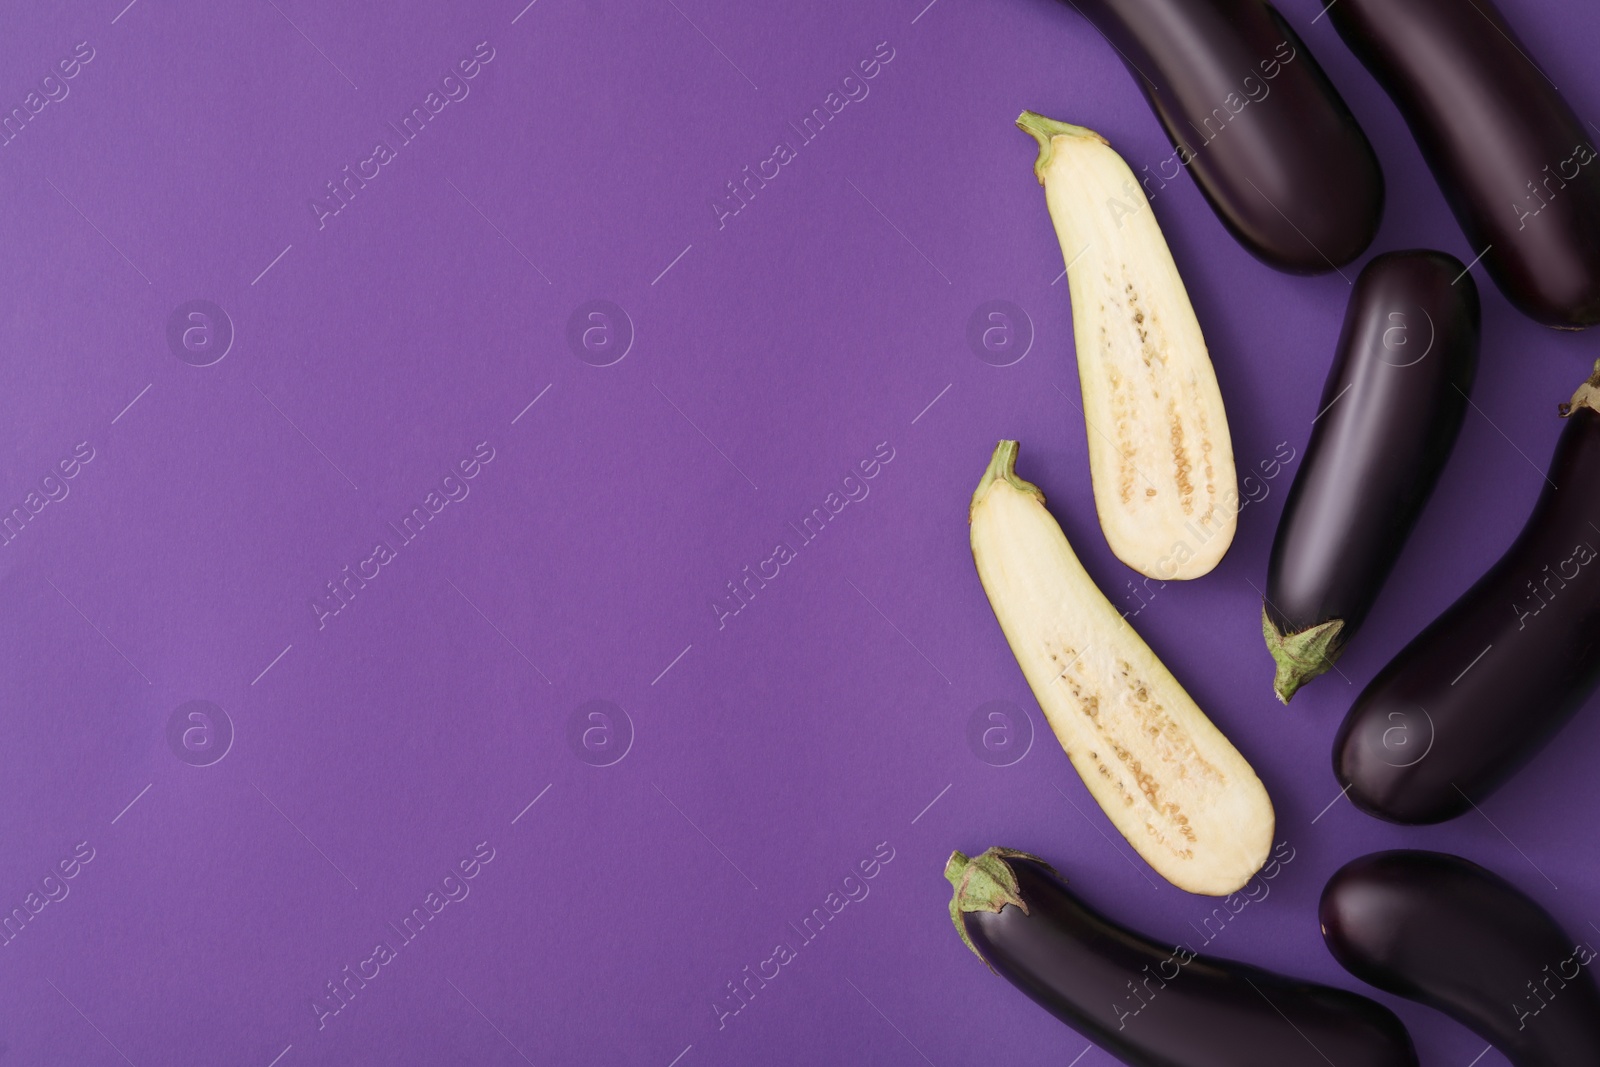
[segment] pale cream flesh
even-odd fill
[[[970,540],[980,578],[1003,631],[1046,718],[1077,771],[1108,818],[1149,865],[1177,887],[1199,894],[1226,895],[1242,888],[1266,861],[1275,829],[1274,809],[1264,786],[1245,759],[1205,715],[1122,616],[1110,604],[1081,565],[1037,488],[1015,476],[1016,442],[1001,443],[970,505]]]
[[[1155,217],[1131,169],[1097,133],[1025,112],[1017,123],[1041,144],[1036,170],[1066,263],[1092,481],[1099,522],[1116,557],[1142,574],[1162,580],[1195,578],[1212,571],[1233,541],[1239,504],[1232,447],[1224,406],[1207,347],[1183,283]]]

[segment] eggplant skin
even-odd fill
[[[1372,854],[1352,861],[1335,873],[1324,889],[1318,913],[1329,952],[1353,975],[1387,992],[1421,1002],[1454,1017],[1501,1051],[1517,1067],[1593,1067],[1600,1062],[1600,993],[1589,965],[1597,953],[1589,943],[1572,940],[1540,905],[1494,873],[1464,859],[1442,853],[1400,850]]]
[[[1384,182],[1378,159],[1358,123],[1309,50],[1279,13],[1263,0],[1067,0],[1099,29],[1120,53],[1174,146],[1175,155],[1136,171],[1147,196],[1152,198],[1186,168],[1226,228],[1252,254],[1275,269],[1298,274],[1326,273],[1352,261],[1366,249],[1377,231],[1384,204]]]
[[[1407,824],[1437,823],[1456,817],[1487,796],[1535,754],[1593,692],[1600,679],[1600,420],[1593,406],[1600,391],[1600,365],[1575,395],[1540,497],[1521,534],[1492,568],[1384,667],[1358,697],[1340,727],[1333,748],[1334,772],[1358,808],[1380,818]]]
[[[1112,922],[1076,898],[1052,868],[1036,857],[1003,849],[992,849],[971,861],[957,852],[945,874],[958,886],[952,912],[970,946],[998,973],[1076,1031],[1131,1067],[1268,1067],[1329,1062],[1367,1067],[1415,1067],[1417,1061],[1408,1032],[1390,1010],[1358,994],[1284,977],[1253,966],[1208,957],[1157,942]],[[961,869],[997,862],[1011,873],[1010,903],[997,904],[998,910],[964,910],[963,900],[976,894],[962,888]]]
[[[1264,608],[1271,629],[1265,634],[1280,667],[1274,687],[1285,704],[1298,687],[1329,668],[1366,618],[1433,488],[1458,437],[1477,368],[1481,316],[1477,288],[1459,260],[1440,251],[1417,250],[1386,253],[1371,260],[1356,279],[1303,461],[1290,488],[1270,556]]]
[[[1582,328],[1600,322],[1600,167],[1590,134],[1490,0],[1340,0],[1327,11],[1342,38],[1397,104],[1476,255],[1511,303],[1534,320],[1553,327]]]

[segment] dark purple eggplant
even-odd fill
[[[961,938],[979,958],[1067,1025],[1131,1067],[1270,1067],[1328,1062],[1353,1067],[1413,1067],[1418,1064],[1409,1035],[1396,1016],[1378,1003],[1348,991],[1294,980],[1249,965],[1201,956],[1182,946],[1170,947],[1115,924],[1076,898],[1053,869],[1035,856],[993,847],[974,859],[954,852],[944,872],[955,889],[949,912]]]
[[[1542,493],[1519,537],[1488,572],[1386,665],[1358,697],[1338,731],[1333,750],[1334,771],[1357,807],[1380,818],[1407,824],[1436,823],[1458,816],[1494,790],[1539,750],[1600,684],[1600,565],[1593,566],[1600,543],[1600,364],[1561,410],[1566,419]]]
[[[1265,0],[1067,0],[1099,29],[1122,56],[1176,150],[1171,158],[1138,171],[1146,195],[1152,197],[1186,168],[1224,225],[1246,249],[1273,268],[1294,273],[1324,273],[1352,261],[1369,246],[1381,219],[1385,191],[1378,159],[1358,123],[1308,49],[1279,13]]]
[[[1327,9],[1340,35],[1398,106],[1475,253],[1511,303],[1535,321],[1558,328],[1582,328],[1600,322],[1600,166],[1588,131],[1490,0],[1339,0]]]
[[[1344,866],[1328,881],[1319,904],[1322,932],[1331,954],[1353,975],[1384,991],[1426,1004],[1457,1019],[1502,1052],[1515,1067],[1593,1067],[1600,1062],[1600,990],[1587,966],[1597,955],[1593,946],[1570,938],[1541,906],[1494,873],[1459,857],[1433,852],[1398,850],[1367,855]]]
[[[1368,614],[1436,482],[1460,430],[1476,370],[1481,314],[1476,287],[1458,259],[1440,252],[1419,250],[1388,253],[1370,260],[1355,282],[1304,460],[1292,483],[1270,555],[1262,623],[1264,637],[1277,665],[1274,690],[1286,705],[1301,686],[1330,668]]]

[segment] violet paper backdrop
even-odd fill
[[[1598,351],[1591,335],[1560,335],[1522,320],[1480,274],[1486,330],[1474,406],[1441,484],[1359,642],[1287,711],[1274,700],[1258,616],[1267,549],[1312,419],[1355,269],[1306,280],[1269,271],[1234,243],[1185,177],[1153,200],[1210,342],[1250,503],[1216,572],[1137,596],[1094,521],[1062,261],[1015,117],[1024,107],[1099,129],[1137,169],[1172,153],[1113,50],[1070,7],[1045,0],[896,0],[748,5],[706,0],[316,6],[301,0],[98,2],[17,6],[0,37],[0,110],[25,109],[0,151],[3,365],[0,508],[44,502],[0,549],[0,912],[32,915],[0,945],[0,1064],[552,1064],[1112,1064],[973,960],[948,926],[944,857],[1001,843],[1052,859],[1088,900],[1152,935],[1366,993],[1322,948],[1313,908],[1326,877],[1348,858],[1383,847],[1430,846],[1469,855],[1526,888],[1577,937],[1598,937],[1594,707],[1479,813],[1433,829],[1390,827],[1338,801],[1329,741],[1360,685],[1504,550],[1538,494],[1565,400]],[[996,439],[1020,438],[1022,474],[1040,484],[1091,574],[1259,771],[1275,799],[1286,861],[1237,915],[1164,884],[1113,833],[1049,734],[990,613],[970,560],[964,511]],[[1399,117],[1310,0],[1280,4],[1378,146],[1390,197],[1376,251],[1427,245],[1473,260]],[[1600,116],[1600,17],[1548,0],[1520,0],[1507,13],[1581,115]],[[1375,993],[1406,1020],[1427,1064],[1467,1066],[1484,1043],[1438,1014]],[[1015,735],[972,740],[992,701],[1009,705]],[[971,322],[998,306],[1014,332],[974,338]]]

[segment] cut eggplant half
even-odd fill
[[[973,497],[969,515],[971,542],[978,573],[1005,636],[1058,740],[1105,814],[1141,856],[1168,881],[1192,893],[1223,896],[1242,888],[1267,860],[1275,825],[1274,809],[1265,788],[1249,764],[1201,710],[1102,593],[1080,563],[1037,487],[1016,476],[1017,441],[1001,441]]]
[[[1201,330],[1170,251],[1141,188],[1125,161],[1096,132],[1024,111],[1017,124],[1039,142],[1035,167],[1066,262],[1092,481],[1099,522],[1116,557],[1143,575],[1161,580],[1196,578],[1213,570],[1232,542],[1239,504],[1232,446],[1220,391]]]

